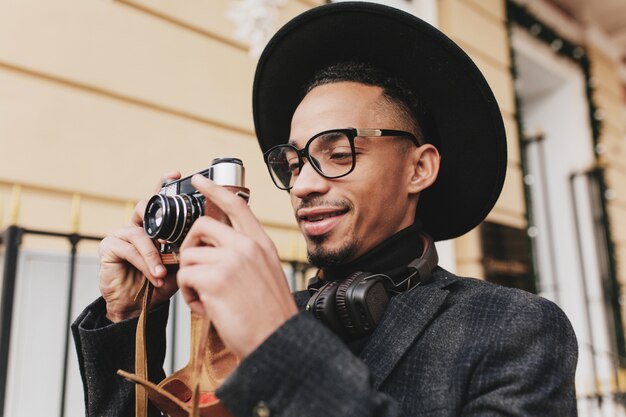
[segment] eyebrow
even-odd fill
[[[338,137],[342,136],[342,132],[337,132],[331,131],[323,137],[320,139],[327,142],[332,141],[334,141],[338,139]],[[287,144],[293,146],[297,148],[297,142],[295,139],[291,139]]]
[[[334,142],[341,138],[341,137],[345,136],[343,133],[339,132],[332,131],[322,136],[317,137],[322,141],[325,142]]]

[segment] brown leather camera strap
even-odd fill
[[[192,376],[191,380],[194,387],[192,398],[192,408],[190,413],[190,417],[200,417],[199,396],[200,398],[200,383],[207,347],[209,337],[210,325],[210,321],[205,317],[200,318],[196,317],[199,322],[198,326],[200,331],[198,344],[195,356],[193,359]],[[212,368],[209,366],[205,369],[214,380],[216,376],[212,375]]]
[[[154,288],[145,277],[141,287],[134,299],[142,298],[141,311],[136,328],[135,373],[133,374],[120,369],[117,374],[136,384],[135,393],[135,417],[147,417],[150,402],[166,415],[173,417],[234,417],[213,394],[219,385],[238,365],[238,358],[228,350],[207,317],[191,313],[191,351],[189,364],[165,378],[157,385],[149,381],[148,376],[146,335],[147,317]]]
[[[142,285],[134,299],[142,298],[141,311],[138,320],[136,331],[135,360],[135,374],[130,374],[122,370],[118,370],[118,374],[135,383],[135,417],[148,417],[148,410],[149,398],[157,402],[158,409],[173,416],[187,415],[191,417],[198,417],[202,416],[200,404],[200,383],[203,364],[208,342],[209,322],[206,318],[192,317],[192,328],[194,321],[199,342],[192,360],[193,369],[190,373],[189,387],[193,389],[193,394],[190,409],[177,398],[159,386],[152,384],[148,379],[146,332],[147,318],[154,286],[145,277]],[[213,410],[216,417],[230,415],[218,404]],[[212,370],[208,369],[210,375]]]
[[[142,297],[142,306],[136,330],[135,361],[135,374],[140,377],[146,380],[148,379],[146,341],[146,328],[147,316],[153,290],[153,286],[145,276],[143,283],[136,297]],[[140,384],[135,384],[135,417],[147,417],[148,409],[148,396],[144,387]]]

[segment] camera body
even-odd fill
[[[181,179],[165,183],[157,195],[152,196],[148,202],[144,215],[143,227],[149,237],[160,241],[160,252],[162,260],[165,265],[175,265],[179,263],[178,252],[182,243],[193,223],[202,215],[206,215],[228,224],[228,217],[216,206],[195,189],[191,183],[192,175]],[[223,157],[213,160],[210,167],[197,173],[211,180],[248,201],[250,193],[244,185],[245,181],[245,170],[242,162],[239,158]]]

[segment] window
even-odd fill
[[[525,230],[485,221],[480,228],[483,253],[483,265],[485,272],[485,279],[490,282],[496,283],[504,286],[522,289],[532,293],[536,293],[536,286],[530,260],[530,248],[528,238]]]

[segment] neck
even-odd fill
[[[342,280],[351,274],[358,271],[376,273],[384,273],[391,277],[404,275],[408,264],[421,255],[423,248],[422,242],[419,236],[421,229],[421,223],[418,219],[410,226],[400,231],[381,242],[376,246],[356,259],[341,265],[330,266],[322,268],[321,276],[324,281]]]

